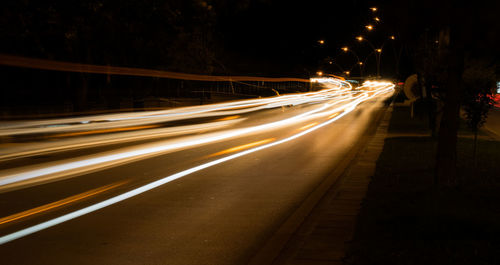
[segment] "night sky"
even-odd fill
[[[253,1],[246,10],[233,17],[227,17],[220,20],[226,49],[242,61],[239,63],[244,65],[246,61],[258,60],[267,62],[272,67],[280,67],[297,74],[306,69],[311,70],[323,60],[328,57],[335,58],[346,68],[351,67],[355,62],[351,55],[343,55],[340,48],[345,45],[355,45],[354,37],[360,33],[364,33],[364,24],[371,22],[373,15],[369,9],[370,3],[366,1],[348,1],[344,2],[332,1],[312,1],[304,2],[282,1]],[[363,47],[358,47],[361,57],[366,56]],[[278,69],[264,69],[270,72],[283,72]],[[324,40],[325,44],[320,46],[317,40]],[[339,71],[335,66],[332,70]]]
[[[375,75],[376,64],[373,50],[368,44],[355,41],[355,36],[364,35],[376,47],[384,46],[381,62],[382,75],[394,77],[396,72],[396,56],[401,53],[400,68],[400,78],[414,72],[410,47],[426,34],[431,38],[437,38],[432,26],[439,23],[439,17],[445,12],[457,14],[470,29],[468,35],[472,43],[470,52],[490,52],[489,56],[497,56],[498,46],[496,41],[484,41],[480,38],[498,39],[498,22],[495,16],[498,4],[476,2],[463,4],[449,11],[441,2],[427,0],[419,1],[333,1],[227,0],[136,0],[124,1],[108,0],[74,1],[53,0],[40,2],[32,0],[18,1],[8,0],[1,6],[0,35],[4,41],[0,42],[0,52],[31,57],[101,65],[126,66],[205,74],[236,74],[282,76],[311,76],[319,70],[338,74],[341,70],[351,70],[353,75],[359,75],[358,60],[353,53],[342,52],[341,47],[349,46],[365,64],[365,75]],[[375,30],[369,32],[364,28],[368,24],[374,24]],[[368,8],[377,6],[378,10],[375,14]],[[390,35],[396,35],[396,40],[388,41]],[[374,21],[375,15],[381,19],[380,24]],[[319,45],[317,40],[325,40],[325,45]]]

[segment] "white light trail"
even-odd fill
[[[70,175],[80,174],[89,171],[133,161],[177,150],[181,150],[187,148],[251,134],[258,133],[286,126],[290,126],[306,120],[321,118],[344,110],[353,104],[357,104],[368,99],[368,93],[355,96],[348,95],[337,97],[334,103],[325,104],[313,110],[282,120],[265,124],[250,127],[219,132],[178,139],[171,140],[138,146],[90,156],[86,158],[72,159],[68,161],[60,161],[55,164],[51,163],[47,165],[39,165],[34,168],[30,167],[26,169],[18,168],[8,171],[1,172],[0,179],[0,188],[5,189],[41,181],[51,180]],[[325,91],[313,92],[318,95]],[[370,83],[370,86],[374,86],[378,83]],[[331,108],[336,105],[340,105],[339,107]]]
[[[138,195],[190,174],[225,162],[246,155],[296,139],[334,122],[354,110],[356,106],[365,101],[375,97],[381,94],[385,94],[393,91],[393,85],[387,84],[385,89],[380,89],[373,91],[372,95],[365,94],[361,100],[357,100],[347,103],[340,114],[301,132],[280,140],[266,144],[231,155],[200,165],[191,168],[163,178],[127,192],[95,204],[36,225],[21,230],[4,236],[0,237],[0,245],[62,223],[95,211]],[[320,109],[324,110],[332,105],[326,104]],[[330,115],[332,111],[327,111]],[[319,112],[315,110],[314,112]]]

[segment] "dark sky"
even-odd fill
[[[308,75],[318,70],[337,71],[341,68],[348,70],[358,61],[353,55],[342,53],[340,47],[347,45],[354,47],[362,61],[373,50],[366,45],[359,45],[354,39],[359,33],[365,33],[364,26],[373,22],[374,15],[368,8],[377,4],[371,1],[323,1],[245,0],[95,0],[70,2],[65,0],[38,1],[34,0],[8,0],[1,6],[0,35],[4,41],[0,43],[0,52],[27,56],[85,63],[152,68],[199,73],[217,73],[281,75]],[[378,29],[370,34],[370,39],[377,46],[383,43],[376,38],[386,39],[390,32],[380,24]],[[320,69],[326,58],[334,58],[336,64],[326,69]],[[367,63],[367,70],[375,69],[372,57]],[[383,9],[376,14],[383,19]],[[325,45],[319,45],[317,40],[325,40]]]
[[[6,0],[0,7],[0,52],[35,57],[94,64],[138,67],[197,73],[268,75],[310,75],[321,69],[327,72],[338,72],[342,69],[353,70],[353,74],[359,75],[356,65],[358,59],[352,52],[344,53],[339,49],[345,45],[349,46],[365,64],[365,74],[374,74],[376,66],[373,50],[366,42],[359,43],[354,38],[362,33],[376,47],[384,46],[381,62],[383,74],[390,74],[394,72],[395,59],[404,42],[410,44],[427,29],[427,24],[437,23],[442,12],[457,13],[473,30],[469,31],[471,47],[481,47],[475,44],[487,43],[484,47],[470,49],[485,53],[498,46],[494,41],[482,41],[485,37],[498,35],[497,3],[494,10],[489,4],[470,3],[454,10],[443,8],[439,1],[430,0],[384,1],[355,0],[351,1],[335,1],[231,0],[100,0],[77,1],[57,0],[44,1],[29,0]],[[368,24],[374,24],[375,30],[369,32],[364,28]],[[369,8],[375,6],[380,9],[374,14]],[[388,40],[389,36],[395,34],[397,39],[393,41]],[[374,21],[375,15],[381,19],[380,24]],[[325,40],[325,45],[319,45],[317,40]],[[331,58],[333,65],[324,64]],[[469,12],[471,7],[479,7],[473,12]],[[484,16],[490,19],[478,23]]]
[[[339,64],[344,64],[343,68],[348,68],[352,66],[355,57],[351,55],[343,55],[339,48],[343,46],[356,44],[353,38],[364,31],[364,25],[373,21],[373,15],[369,8],[371,3],[367,1],[253,1],[247,9],[231,17],[223,17],[219,20],[226,48],[244,63],[244,61],[255,60],[269,61],[270,65],[292,68],[297,65],[310,68],[326,57],[337,58]],[[357,48],[361,50],[359,54],[362,59],[366,56],[362,46]],[[320,45],[316,42],[321,39],[325,41],[325,45]],[[380,34],[388,35],[384,31]]]

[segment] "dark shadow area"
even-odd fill
[[[454,188],[435,188],[433,181],[437,142],[429,136],[421,137],[396,137],[386,139],[384,148],[377,162],[377,167],[359,215],[354,237],[344,263],[349,264],[500,264],[500,180],[500,165],[498,158],[500,154],[500,142],[490,140],[485,137],[480,138],[478,142],[477,167],[472,166],[473,139],[466,136],[460,137],[457,149],[460,184]],[[393,114],[389,131],[397,131],[401,133],[424,129],[426,125],[424,120],[408,120],[404,109],[395,108]]]

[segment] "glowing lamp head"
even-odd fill
[[[359,36],[355,38],[359,41],[363,41],[364,38],[361,36]]]
[[[348,75],[350,74],[350,71],[345,71],[345,74]]]
[[[320,44],[324,44],[326,42],[323,40],[319,40],[318,43]]]
[[[363,65],[363,62],[359,61],[361,62],[358,62],[359,65]]]
[[[372,26],[374,25],[368,25],[364,27],[368,28],[367,29],[371,31],[371,29],[372,31],[374,27]]]
[[[333,64],[333,61],[329,61],[329,64]]]
[[[380,22],[380,18],[379,17],[375,17],[374,19],[375,21]]]
[[[377,7],[371,7],[370,10],[374,12],[378,11],[377,10]]]
[[[395,36],[393,35],[392,34],[389,38],[392,40],[395,40]]]
[[[376,49],[375,51],[379,53],[383,52],[382,51],[382,49]]]
[[[322,71],[318,71],[317,74],[318,76],[322,76],[323,74],[323,72]]]
[[[341,48],[344,52],[346,52],[350,49],[346,46],[345,46]]]

